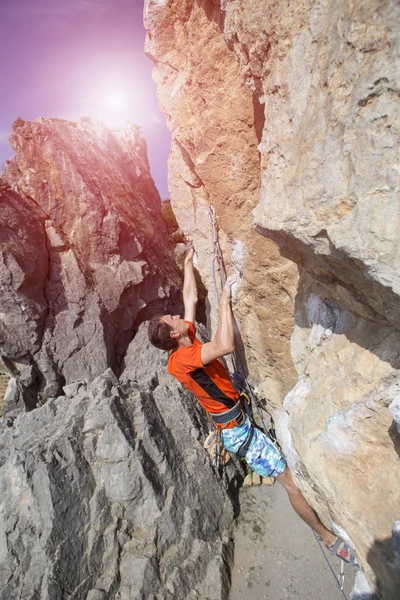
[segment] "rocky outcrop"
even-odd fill
[[[233,507],[227,492],[235,486],[234,467],[227,467],[221,479],[217,478],[202,444],[207,432],[207,420],[189,394],[166,374],[163,355],[148,346],[145,325],[139,331],[129,349],[122,378],[119,382],[110,369],[89,384],[78,382],[65,386],[62,396],[50,399],[40,408],[18,416],[11,427],[0,424],[0,486],[2,498],[0,516],[0,598],[4,600],[40,598],[86,600],[120,599],[173,600],[227,599],[229,571],[233,560],[232,529]]]
[[[32,124],[16,120],[12,142],[18,155],[8,165],[0,182],[1,256],[0,339],[2,359],[11,376],[5,394],[0,425],[0,599],[147,600],[227,600],[233,555],[232,529],[240,464],[232,462],[218,474],[203,447],[210,423],[191,396],[166,373],[166,355],[152,347],[147,340],[147,317],[180,305],[181,277],[162,216],[160,199],[149,173],[143,138],[136,126],[118,134],[86,119],[77,124],[64,121],[40,119]]]
[[[2,354],[24,387],[42,398],[57,395],[63,385],[82,379],[90,381],[109,367],[118,372],[120,362],[138,326],[156,310],[165,311],[176,301],[180,285],[180,276],[170,249],[165,225],[162,219],[160,198],[150,174],[144,140],[137,126],[130,126],[118,133],[88,119],[73,123],[57,119],[39,119],[32,123],[16,120],[10,141],[17,155],[7,163],[1,185],[1,271],[0,330]]]
[[[148,344],[146,318],[180,303],[181,278],[161,213],[160,199],[149,173],[143,137],[135,126],[118,134],[86,119],[77,124],[64,121],[40,119],[32,124],[16,120],[12,142],[18,155],[8,165],[0,181],[1,257],[0,337],[2,359],[12,376],[5,394],[0,425],[0,600],[39,598],[89,600],[115,599],[192,600],[203,598],[227,600],[233,555],[232,529],[239,465],[233,462],[217,474],[202,446],[210,424],[192,397],[166,373],[166,356]]]
[[[0,178],[0,249],[1,255],[0,278],[1,293],[0,300],[1,313],[0,318],[0,341],[3,369],[7,367],[18,379],[18,389],[15,385],[15,400],[10,407],[6,397],[2,413],[24,407],[19,391],[25,390],[23,395],[26,407],[31,410],[36,404],[36,396],[37,380],[39,376],[38,370],[30,358],[40,352],[42,338],[48,311],[48,306],[45,293],[49,270],[49,264],[45,228],[45,216],[40,208],[21,195],[13,191],[5,181]]]
[[[162,215],[165,223],[167,227],[169,238],[173,245],[182,244],[186,244],[187,242],[183,232],[180,229],[171,205],[170,200],[163,200],[162,203]]]
[[[154,77],[173,140],[169,168],[171,202],[181,228],[192,237],[198,251],[200,274],[211,291],[210,263],[213,248],[207,209],[210,202],[216,207],[220,241],[228,267],[242,272],[242,283],[234,302],[246,353],[249,376],[272,410],[279,436],[300,487],[325,521],[354,544],[370,582],[378,584],[385,598],[397,598],[400,585],[395,572],[391,538],[392,524],[398,519],[400,491],[398,476],[400,440],[394,417],[399,390],[399,334],[398,133],[398,2],[300,2],[295,5],[267,0],[185,0],[147,1],[145,9],[148,54],[155,63]]]

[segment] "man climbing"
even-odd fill
[[[219,359],[234,350],[234,326],[231,305],[231,288],[238,278],[235,274],[227,278],[220,299],[218,328],[212,341],[203,344],[196,338],[194,325],[197,300],[197,289],[193,268],[194,249],[191,249],[185,259],[183,292],[184,310],[184,320],[178,315],[166,315],[153,317],[149,323],[148,334],[150,342],[158,348],[169,351],[168,371],[187,389],[191,392],[210,415],[216,426],[220,429],[222,443],[228,451],[244,456],[246,461],[253,470],[263,477],[274,477],[283,485],[296,512],[317,534],[331,552],[351,564],[356,564],[355,556],[346,542],[336,536],[322,524],[316,513],[307,502],[293,480],[285,459],[268,436],[253,426],[241,407],[239,394],[233,387],[227,370]]]

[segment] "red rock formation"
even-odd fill
[[[41,118],[32,123],[16,120],[10,141],[17,155],[5,166],[4,180],[15,190],[2,199],[9,213],[12,208],[17,230],[12,232],[13,238],[24,238],[28,243],[3,246],[4,260],[10,263],[19,262],[24,287],[14,281],[2,279],[11,295],[0,299],[10,321],[16,309],[11,307],[17,294],[23,302],[24,294],[34,296],[35,306],[24,312],[26,335],[30,329],[36,330],[15,348],[14,332],[7,328],[8,341],[3,347],[3,353],[10,359],[24,359],[25,363],[34,364],[40,375],[39,387],[46,396],[56,393],[60,385],[79,379],[91,379],[109,366],[116,369],[138,325],[156,309],[165,310],[177,294],[180,277],[168,244],[167,231],[161,215],[160,198],[150,174],[144,140],[138,127],[130,126],[118,134],[100,124],[84,118],[80,123]],[[23,198],[19,204],[14,201],[16,191]]]

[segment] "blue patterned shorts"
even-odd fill
[[[260,475],[264,477],[277,477],[282,474],[287,465],[286,461],[269,437],[258,429],[254,427],[254,435],[246,454],[245,459],[251,468]],[[240,448],[247,440],[251,431],[251,424],[249,419],[246,414],[243,424],[230,429],[225,429],[221,431],[221,439],[226,449],[230,452],[236,454]]]

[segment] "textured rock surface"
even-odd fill
[[[257,98],[243,83],[236,58],[227,47],[220,30],[221,16],[217,5],[207,1],[157,2],[150,0],[145,9],[145,23],[151,34],[147,39],[146,50],[157,66],[154,77],[158,85],[160,101],[173,137],[169,166],[169,183],[172,205],[180,226],[194,243],[198,252],[198,267],[211,298],[210,314],[214,323],[215,305],[211,267],[213,251],[213,239],[208,214],[210,202],[214,205],[220,227],[219,235],[228,270],[241,271],[242,283],[237,293],[237,316],[242,333],[252,380],[258,384],[271,403],[276,404],[295,382],[295,373],[290,356],[289,339],[293,326],[293,302],[296,289],[297,271],[294,265],[280,256],[275,243],[253,233],[250,212],[258,203],[260,184],[260,155],[258,149],[264,115]],[[274,314],[274,326],[268,319]]]
[[[370,578],[376,573],[385,583],[387,598],[396,597],[397,579],[393,573],[393,558],[390,548],[391,525],[399,511],[400,483],[394,474],[398,468],[400,452],[400,438],[388,407],[399,392],[398,362],[399,334],[386,320],[371,321],[344,309],[337,300],[333,299],[331,287],[317,286],[310,276],[303,275],[301,282],[296,317],[297,323],[292,339],[292,354],[299,373],[298,383],[283,401],[283,410],[275,414],[275,423],[285,450],[307,496],[327,523],[333,523],[338,533],[344,531],[356,548]]]
[[[231,531],[233,508],[226,492],[232,480],[233,469],[218,480],[201,444],[206,434],[207,422],[191,398],[167,375],[139,386],[125,375],[123,384],[119,384],[110,369],[88,385],[80,382],[64,387],[65,396],[50,399],[43,407],[18,416],[11,427],[0,425],[0,484],[2,500],[0,510],[0,598],[4,600],[42,598],[50,599],[99,600],[107,598],[118,600],[191,600],[227,598],[228,577],[233,557]],[[145,360],[151,353],[139,335],[140,345],[130,349],[135,358],[135,366],[127,364],[128,370],[146,370]]]
[[[397,429],[400,434],[400,395],[398,395],[393,401],[390,405],[389,408],[391,412],[396,423]]]
[[[342,2],[278,2],[274,0],[147,1],[144,20],[149,33],[145,48],[155,64],[154,76],[173,140],[169,171],[171,201],[180,226],[191,235],[199,252],[199,270],[211,290],[210,270],[211,238],[207,212],[209,201],[216,205],[222,246],[228,267],[242,270],[243,280],[234,305],[240,322],[251,379],[272,407],[279,435],[299,484],[324,520],[355,545],[370,582],[378,581],[384,598],[397,598],[400,585],[395,573],[390,530],[400,511],[399,465],[400,439],[394,419],[399,388],[399,188],[399,91],[398,30],[399,5],[396,1]]]
[[[1,245],[2,257],[0,310],[2,315],[0,328],[2,354],[14,363],[17,375],[28,387],[36,377],[38,390],[46,396],[58,394],[61,386],[84,378],[91,380],[110,366],[116,370],[137,326],[156,309],[165,310],[176,297],[180,279],[168,242],[166,228],[162,219],[160,199],[149,171],[145,143],[138,127],[129,126],[119,134],[85,118],[79,123],[41,118],[32,123],[16,120],[10,142],[17,154],[6,166],[1,185]]]
[[[261,198],[255,221],[265,228],[283,232],[305,245],[307,251],[321,255],[341,261],[340,270],[354,272],[353,278],[360,274],[366,287],[370,281],[380,283],[378,296],[368,300],[393,323],[399,323],[398,302],[390,293],[400,294],[398,230],[397,214],[399,187],[398,144],[400,115],[399,103],[398,34],[399,4],[393,1],[356,2],[350,7],[347,2],[301,2],[294,12],[289,4],[281,11],[276,10],[276,3],[263,0],[258,3],[257,13],[252,2],[226,2],[225,35],[232,41],[247,81],[254,90],[258,86],[259,99],[265,102],[265,127],[262,140]]]

